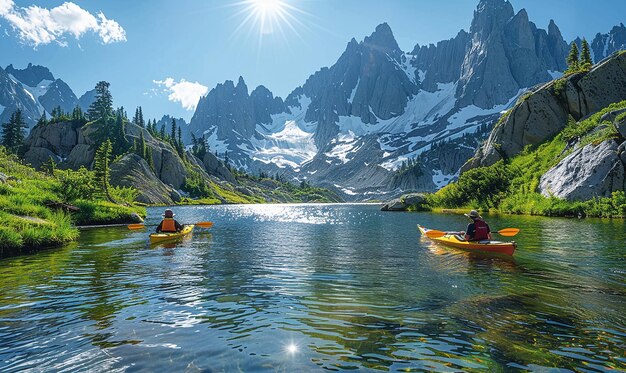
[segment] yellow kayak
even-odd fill
[[[510,242],[505,242],[489,240],[474,242],[467,241],[458,235],[452,234],[448,234],[439,238],[431,238],[431,240],[440,244],[443,245],[469,251],[481,251],[502,254],[512,256],[514,253],[517,245],[514,241]],[[424,236],[429,229],[418,224],[418,228]]]
[[[157,243],[176,239],[181,238],[193,231],[194,225],[185,225],[180,232],[172,233],[154,233],[150,234],[150,243]]]

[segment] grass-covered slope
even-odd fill
[[[582,215],[600,217],[626,217],[626,193],[622,190],[615,191],[610,198],[594,198],[587,201],[569,201],[553,197],[546,197],[539,193],[538,188],[541,177],[549,170],[576,149],[589,144],[598,144],[610,138],[623,142],[612,123],[601,121],[602,116],[609,112],[626,108],[626,100],[609,106],[580,122],[570,121],[563,131],[550,140],[543,143],[535,148],[527,147],[519,154],[505,161],[499,161],[495,164],[487,167],[477,167],[464,172],[457,181],[428,196],[428,206],[433,209],[444,208],[480,208],[484,210],[495,210],[507,213],[545,215],[571,216]]]
[[[88,200],[83,199],[89,188],[93,175],[88,170],[70,171],[57,170],[53,172],[54,176],[37,171],[23,164],[17,157],[6,152],[4,148],[0,146],[0,218],[4,222],[0,227],[0,257],[35,249],[60,245],[78,238],[78,230],[72,225],[79,224],[96,224],[130,222],[132,212],[145,213],[142,208],[123,206],[110,203],[100,198],[95,198]],[[79,207],[80,211],[70,212],[72,206]]]

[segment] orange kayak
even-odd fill
[[[488,240],[473,242],[467,241],[459,235],[451,234],[447,234],[442,237],[436,238],[431,238],[432,241],[450,247],[471,251],[476,251],[503,254],[511,256],[513,255],[517,246],[517,242],[507,242]],[[429,229],[419,225],[418,227],[423,236]]]

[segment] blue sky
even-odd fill
[[[284,17],[294,26],[291,30],[283,20],[271,27],[266,25],[260,39],[259,25],[249,21],[240,26],[249,14],[255,10],[254,4],[224,0],[154,0],[150,1],[106,0],[76,0],[69,6],[62,0],[33,1],[19,0],[0,0],[0,66],[5,67],[11,63],[17,68],[23,68],[30,62],[47,66],[55,76],[66,81],[79,96],[100,80],[109,80],[116,105],[124,105],[130,113],[140,104],[149,117],[159,117],[166,113],[190,119],[193,114],[191,99],[203,91],[203,87],[210,89],[218,83],[243,76],[250,90],[261,83],[282,98],[320,67],[333,65],[352,36],[360,41],[380,23],[388,22],[401,48],[409,52],[416,43],[425,44],[453,37],[462,28],[468,30],[478,0],[279,0],[290,6],[282,9],[290,14]],[[510,0],[515,10],[526,8],[532,21],[545,29],[550,19],[554,19],[568,42],[579,35],[592,39],[597,32],[605,32],[626,18],[626,0],[600,0],[593,2],[578,0]],[[77,17],[81,20],[46,34],[15,22],[29,22],[26,8],[36,6],[44,10],[33,12],[33,18],[57,7],[51,13],[59,23],[68,22],[69,17]]]

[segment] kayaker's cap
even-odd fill
[[[164,213],[165,214],[162,214],[163,217],[168,218],[173,218],[175,215],[171,209],[166,209]]]
[[[482,218],[476,210],[471,210],[469,214],[463,214],[466,216],[472,219],[478,219],[476,218],[482,219]]]

